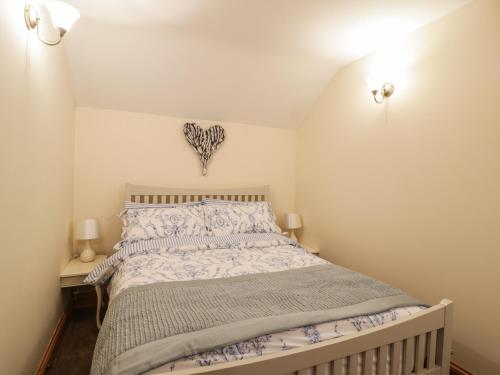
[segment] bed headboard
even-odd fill
[[[183,189],[173,188],[155,187],[127,184],[125,191],[125,201],[140,203],[178,203],[199,201],[205,198],[220,199],[235,201],[269,201],[269,186],[263,186],[247,188],[221,189]]]

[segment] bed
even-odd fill
[[[435,306],[426,306],[395,288],[332,264],[307,252],[300,245],[279,233],[258,228],[243,234],[225,234],[212,225],[215,235],[209,236],[154,238],[129,242],[90,275],[87,281],[96,285],[97,291],[107,284],[110,302],[96,346],[92,372],[97,375],[121,373],[174,374],[280,374],[317,375],[448,374],[451,345],[450,329],[453,303],[445,299]],[[172,189],[126,184],[126,202],[137,205],[156,206],[208,202],[210,217],[221,202],[269,202],[269,187],[221,190]],[[190,327],[176,335],[159,334],[169,325]],[[256,295],[271,302],[262,303],[260,315],[252,315]],[[211,321],[226,313],[235,320],[216,324]],[[345,293],[330,302],[328,297],[335,288]],[[330,282],[338,276],[337,285]],[[297,304],[288,307],[290,300]],[[202,322],[207,315],[209,323]]]

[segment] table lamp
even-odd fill
[[[296,213],[286,213],[285,216],[285,228],[290,230],[290,238],[296,241],[297,241],[297,238],[294,232],[294,230],[302,227],[302,223],[301,219],[300,214]]]
[[[88,218],[84,219],[81,219],[76,222],[74,233],[75,240],[85,240],[86,242],[84,248],[80,254],[80,260],[85,263],[93,261],[96,257],[96,252],[91,248],[90,240],[98,238],[98,224],[97,219],[93,218]]]

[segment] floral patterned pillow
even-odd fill
[[[220,203],[211,200],[204,202],[205,219],[208,231],[215,236],[244,233],[271,233],[269,232],[281,233],[281,229],[277,226],[275,217],[269,202],[230,202],[220,201]]]
[[[134,208],[128,208],[120,215],[123,221],[122,242],[134,242],[139,240],[143,240],[173,236],[175,237],[192,236],[202,236],[207,235],[207,231],[204,218],[204,213],[201,204],[194,205],[189,205],[159,206]]]

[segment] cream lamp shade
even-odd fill
[[[97,219],[93,218],[89,218],[85,219],[81,219],[77,221],[75,228],[75,239],[80,240],[87,240],[94,239],[98,238],[98,224]]]
[[[302,227],[302,223],[301,219],[300,214],[296,213],[289,213],[285,214],[285,225],[286,229],[297,229]]]
[[[97,219],[93,218],[79,219],[75,224],[74,237],[77,240],[84,240],[86,241],[84,249],[80,252],[80,260],[83,262],[90,262],[94,260],[96,256],[95,251],[91,248],[90,240],[98,238],[98,224]]]
[[[56,28],[61,29],[65,32],[69,31],[73,25],[75,21],[79,19],[80,13],[75,8],[68,4],[60,1],[45,1],[45,6],[48,10],[50,14],[53,26]]]
[[[290,238],[297,241],[297,238],[294,232],[294,229],[297,229],[302,227],[302,222],[300,214],[296,213],[286,213],[285,216],[284,225],[286,229],[290,229],[291,230],[290,234]]]

